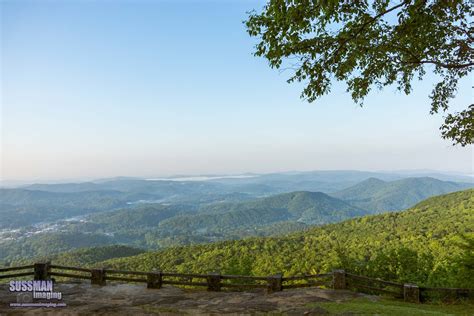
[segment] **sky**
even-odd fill
[[[270,68],[264,59],[252,56],[257,39],[249,37],[243,24],[249,10],[263,8],[264,1],[85,1],[1,1],[1,178],[18,180],[83,179],[122,176],[154,177],[181,174],[236,174],[246,172],[262,172],[347,169],[368,170],[430,169],[468,173],[473,173],[473,147],[453,147],[450,142],[440,138],[439,127],[443,123],[442,115],[429,115],[430,101],[428,96],[437,78],[431,75],[414,84],[414,92],[407,96],[390,87],[370,93],[362,108],[354,104],[342,83],[335,83],[330,94],[310,104],[300,99],[302,85],[285,83],[292,73]],[[472,102],[472,76],[463,81],[450,111],[462,110]]]

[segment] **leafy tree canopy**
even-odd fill
[[[261,38],[254,55],[268,59],[271,68],[281,68],[284,61],[295,61],[290,67],[295,70],[288,82],[307,82],[301,96],[310,102],[330,92],[332,79],[345,81],[354,101],[361,105],[364,98],[373,87],[380,88],[393,84],[407,95],[412,91],[412,80],[423,78],[427,70],[432,71],[441,78],[431,93],[431,114],[448,111],[450,99],[455,96],[459,80],[469,74],[474,65],[474,30],[471,17],[474,12],[474,2],[467,0],[408,0],[395,3],[387,0],[345,0],[269,0],[261,13],[251,12],[246,24],[249,35]],[[462,146],[472,144],[474,139],[474,105],[469,105],[465,110],[447,115],[444,123],[440,128],[442,137]]]

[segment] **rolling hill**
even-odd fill
[[[474,186],[472,183],[464,183],[444,181],[428,177],[421,177],[417,178],[409,178],[387,182],[376,178],[370,178],[344,190],[331,194],[331,196],[341,199],[350,204],[375,213],[406,209],[427,198],[433,196],[467,189]]]
[[[239,203],[220,203],[208,205],[201,208],[198,214],[173,217],[163,221],[159,224],[159,228],[164,231],[169,231],[175,234],[186,234],[200,231],[204,233],[225,231],[253,227],[264,226],[279,222],[299,222],[307,224],[326,224],[366,214],[367,212],[352,206],[342,201],[320,192],[291,192],[277,195],[252,201]]]

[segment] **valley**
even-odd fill
[[[450,205],[448,209],[439,209],[437,203],[430,202],[430,211],[450,212],[472,209],[472,190],[464,191],[474,186],[472,182],[446,181],[428,177],[410,177],[362,172],[310,172],[306,173],[274,174],[259,176],[198,178],[191,181],[169,180],[114,179],[88,183],[33,185],[15,189],[1,189],[0,202],[3,206],[0,224],[0,261],[4,266],[46,257],[67,261],[81,253],[89,264],[97,264],[104,260],[118,258],[111,264],[123,267],[119,258],[142,253],[148,259],[135,262],[127,258],[126,268],[135,265],[147,270],[152,266],[141,266],[141,262],[155,262],[152,251],[161,251],[157,265],[178,271],[210,269],[214,268],[232,273],[273,273],[278,270],[293,273],[320,272],[335,266],[351,267],[360,273],[374,275],[381,272],[371,271],[372,263],[396,256],[406,256],[429,261],[428,270],[437,265],[432,252],[426,256],[418,253],[418,244],[425,238],[430,247],[437,245],[446,252],[445,235],[453,236],[472,232],[473,222],[468,213],[451,213],[456,222],[446,217],[413,220],[396,224],[399,214],[416,214],[423,200],[433,196],[458,191],[455,200],[462,195],[468,206]],[[295,258],[286,251],[300,252],[301,263],[285,260],[272,267],[266,266],[267,255],[253,257],[253,250],[263,247],[283,251],[282,257]],[[220,266],[184,255],[188,248],[200,253],[223,247],[231,252],[220,261]],[[418,234],[408,233],[415,238],[410,246],[404,240],[398,229],[420,230],[413,221],[424,223]],[[325,254],[326,260],[315,260],[308,248]],[[433,232],[439,223],[446,223],[448,233]],[[399,279],[397,272],[388,279]],[[288,191],[292,188],[311,190]],[[460,251],[451,245],[450,251]],[[424,275],[424,283],[430,277]],[[96,260],[94,253],[100,253]]]

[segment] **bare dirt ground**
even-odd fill
[[[17,293],[10,293],[6,284],[0,285],[0,315],[203,315],[322,315],[327,313],[324,309],[307,307],[309,303],[329,301],[340,302],[360,297],[368,297],[375,300],[378,298],[347,291],[311,288],[287,290],[267,295],[264,291],[242,292],[209,292],[205,290],[192,290],[166,286],[160,289],[147,289],[142,285],[118,284],[108,284],[102,287],[91,285],[87,283],[56,284],[54,291],[62,292],[63,297],[61,301],[68,305],[64,307],[49,308],[27,307],[10,307],[10,303],[17,303]]]

